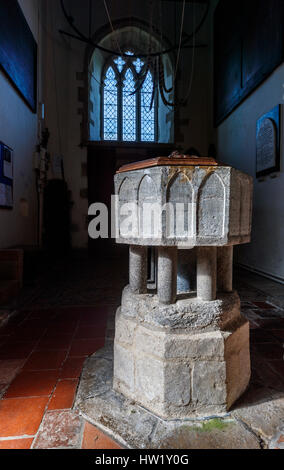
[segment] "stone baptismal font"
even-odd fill
[[[129,284],[123,290],[121,304],[116,313],[115,327],[113,389],[162,419],[182,419],[225,414],[246,389],[250,378],[249,323],[241,316],[239,296],[232,286],[233,245],[250,242],[252,202],[252,178],[229,166],[218,163],[213,158],[191,157],[175,153],[168,157],[161,157],[123,166],[115,176],[115,192],[117,197],[116,214],[117,231],[116,242],[129,245]],[[178,258],[192,249],[196,257],[196,289],[181,294],[177,292]],[[157,264],[155,285],[148,283],[148,247],[154,247],[157,254]]]

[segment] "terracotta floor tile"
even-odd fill
[[[22,322],[26,320],[28,316],[27,314],[21,315],[23,314],[18,314],[20,315],[15,315],[10,318],[8,324],[5,326],[12,329],[13,328],[15,328],[22,324]]]
[[[39,397],[37,398],[18,398],[4,399],[0,401],[0,437],[8,437],[25,435],[27,436],[31,436],[35,435],[41,422],[47,403],[49,397]]]
[[[33,329],[42,328],[47,324],[49,319],[48,317],[32,318],[29,316],[28,316],[22,320],[18,325],[18,328],[23,327]]]
[[[70,357],[72,358],[67,358],[63,365],[63,367],[61,373],[61,378],[67,378],[72,379],[79,378],[81,374],[84,362],[85,362],[86,358],[84,357]]]
[[[26,359],[31,353],[34,349],[36,344],[36,341],[23,341],[21,342],[9,340],[9,342],[0,347],[0,360],[17,359]]]
[[[69,328],[67,329],[74,329],[78,323],[78,319],[77,316],[73,317],[69,316],[64,316],[58,315],[58,316],[51,320],[51,325],[60,324],[58,325],[64,326]],[[64,333],[64,331],[61,332]]]
[[[35,442],[33,448],[38,449],[72,448],[78,448],[80,443],[82,422],[77,413],[70,411],[48,411],[45,415],[41,425]]]
[[[79,318],[76,317],[76,316],[69,318],[65,316],[58,316],[54,321],[54,325],[57,321],[62,327],[62,331],[63,333],[67,332],[74,332],[79,322]]]
[[[14,378],[17,373],[23,365],[24,364],[24,360],[12,360],[8,359],[6,360],[0,360],[0,383],[3,384],[3,383],[7,384],[11,382]]]
[[[106,323],[105,325],[93,326],[82,326],[78,327],[74,336],[74,338],[79,339],[86,339],[103,337],[105,335],[106,329]]]
[[[5,450],[12,449],[10,450],[17,449],[30,449],[31,446],[33,441],[33,438],[25,438],[21,439],[16,439],[6,440],[0,441],[0,449],[7,449]]]
[[[74,332],[68,333],[62,333],[59,329],[53,328],[51,330],[51,328],[47,330],[43,336],[42,339],[46,339],[61,338],[68,340],[66,339],[72,339],[74,335]]]
[[[38,309],[30,311],[30,314],[28,318],[32,320],[35,319],[44,319],[49,320],[55,318],[58,312],[58,310],[56,309]]]
[[[57,384],[55,391],[54,391],[50,402],[48,406],[48,410],[60,410],[72,408],[77,387],[78,383],[78,379],[73,379],[69,380],[63,379],[65,380],[60,380]]]
[[[44,329],[48,325],[51,320],[47,317],[41,317],[43,318],[38,318],[34,319],[28,318],[24,320],[21,324],[19,328],[26,328],[38,330]]]
[[[23,371],[16,377],[9,387],[4,397],[5,398],[28,397],[49,396],[52,392],[57,382],[58,378],[58,371]]]
[[[52,334],[58,334],[59,331],[62,334],[73,334],[77,326],[77,322],[66,322],[62,321],[59,322],[55,320],[54,323],[50,323],[47,330],[45,334],[48,335],[52,336]]]
[[[84,315],[86,316],[82,316],[79,321],[79,327],[88,326],[94,326],[92,327],[98,326],[102,326],[106,325],[107,321],[107,316],[102,316],[102,317],[90,315]]]
[[[79,306],[75,307],[65,307],[67,308],[61,310],[62,315],[77,315],[78,318],[83,318],[87,316],[94,318],[102,317],[103,316],[107,316],[109,310],[108,307],[86,306]]]
[[[26,341],[39,339],[43,335],[46,330],[46,327],[33,327],[31,328],[27,326],[22,327],[20,326],[14,333],[12,337],[14,341]]]
[[[97,307],[93,308],[89,307],[91,308],[85,308],[82,312],[79,320],[80,324],[98,322],[96,323],[108,321],[107,320],[109,313],[109,308],[107,307]]]
[[[103,347],[104,345],[105,339],[103,338],[96,338],[94,339],[75,339],[72,341],[71,348],[69,353],[69,357],[73,357],[88,356],[92,354]]]
[[[43,350],[41,351],[48,350],[58,350],[62,349],[65,350],[69,349],[71,343],[72,337],[70,336],[59,336],[55,337],[49,338],[44,337],[40,340],[36,348],[36,350]]]
[[[51,351],[37,351],[33,352],[25,364],[23,370],[40,370],[55,369],[59,369],[62,365],[66,357],[68,350],[53,350]]]
[[[78,321],[78,318],[79,320],[81,316],[81,312],[77,311],[68,311],[65,309],[59,312],[56,318],[60,321],[62,322],[69,321]]]
[[[87,422],[86,422],[84,430],[83,442],[82,443],[82,449],[121,449],[121,447],[114,441],[94,426]]]

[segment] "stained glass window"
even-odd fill
[[[136,61],[133,62],[134,65],[137,73],[139,74],[140,73],[142,68],[144,64],[144,62],[139,58],[137,58]]]
[[[117,82],[115,74],[113,68],[109,67],[106,73],[106,77],[104,83],[104,140],[117,140],[118,136],[118,131],[117,110],[118,112],[117,103]]]
[[[136,141],[136,97],[133,93],[135,90],[135,84],[133,74],[131,69],[127,69],[123,85],[123,103],[122,107],[123,131],[123,141]]]
[[[128,56],[114,57],[109,64],[103,80],[103,140],[150,142],[157,140],[156,130],[157,126],[156,124],[158,111],[156,98],[154,99],[152,109],[150,109],[151,105],[154,85],[151,70],[148,70],[145,81],[146,65],[144,60],[133,56],[133,52],[128,50],[124,53]],[[142,87],[138,87],[142,80],[144,80]],[[136,88],[139,90],[135,93]]]
[[[122,72],[123,68],[123,67],[125,64],[125,62],[122,57],[118,57],[118,58],[114,60],[114,61],[117,66],[119,72]]]
[[[151,105],[153,90],[153,81],[151,73],[149,71],[143,84],[141,91],[141,141],[155,141],[155,109],[153,105],[151,109]]]

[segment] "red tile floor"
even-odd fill
[[[106,329],[108,312],[111,307],[74,307],[29,310],[20,311],[5,327],[0,329],[0,398],[0,449],[33,449],[70,448],[95,449],[118,449],[119,445],[99,430],[79,417],[72,408],[80,376],[85,359],[103,346]],[[243,313],[250,319],[251,331],[251,346],[252,354],[265,361],[266,368],[259,368],[256,361],[253,370],[253,381],[270,380],[270,386],[283,389],[283,381],[284,363],[283,359],[284,319],[278,316],[278,309],[265,302],[247,302],[242,302]],[[280,436],[276,448],[284,448],[284,436]]]
[[[0,449],[54,449],[58,448],[117,449],[119,445],[76,413],[72,407],[84,362],[87,357],[103,346],[106,331],[108,314],[111,318],[120,300],[122,288],[126,285],[128,277],[127,253],[124,265],[120,260],[104,259],[100,263],[81,253],[58,263],[46,256],[40,267],[32,263],[31,276],[27,275],[25,285],[17,307],[18,314],[12,317],[6,325],[0,329]],[[242,312],[250,322],[252,374],[250,394],[264,384],[272,393],[284,392],[284,367],[283,354],[284,332],[284,309],[268,302],[271,292],[284,300],[283,286],[240,270],[235,277],[235,283],[242,301]],[[280,434],[274,448],[284,448],[284,437]]]
[[[92,354],[104,345],[108,307],[97,308],[83,306],[32,310],[22,311],[11,320],[8,325],[0,329],[0,398],[0,449],[59,448],[75,448],[92,449],[119,448],[118,444],[89,423],[85,423],[72,409],[81,371],[86,357]]]

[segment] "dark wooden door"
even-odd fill
[[[111,197],[114,193],[114,175],[117,169],[123,165],[132,162],[139,161],[158,156],[168,156],[174,149],[173,145],[161,144],[148,144],[144,145],[135,143],[131,144],[101,143],[97,143],[91,143],[88,147],[88,193],[89,205],[96,202],[104,203],[108,207],[109,221],[109,237],[111,232]],[[100,239],[92,240],[89,236],[89,250],[97,256],[101,255],[104,257],[108,255],[112,255],[118,248],[114,240],[110,238],[106,239]]]

